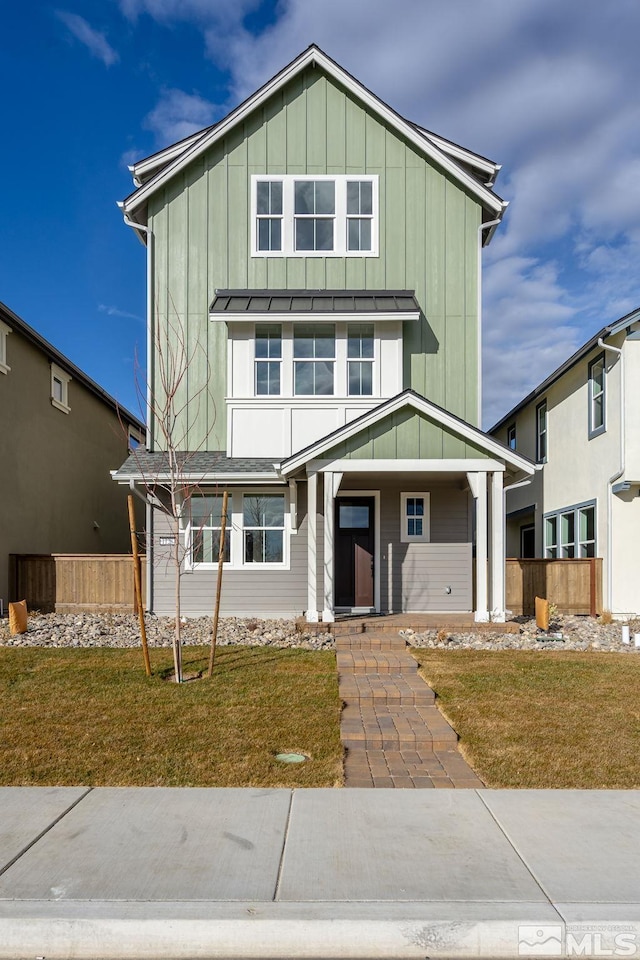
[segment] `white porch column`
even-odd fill
[[[315,472],[308,475],[307,507],[308,525],[308,596],[306,616],[307,622],[312,623],[318,622],[317,595],[317,475]]]
[[[505,523],[503,489],[503,473],[496,471],[491,474],[491,542],[490,546],[491,592],[491,619],[497,622],[505,622],[505,547],[504,524]]]
[[[487,518],[487,477],[485,472],[479,472],[474,474],[469,474],[470,485],[476,504],[476,600],[475,621],[480,622],[485,622],[489,620],[488,605],[487,576],[488,557]]]
[[[324,606],[322,616],[323,622],[333,622],[335,618],[334,609],[334,507],[335,497],[342,478],[342,473],[324,472],[323,476],[324,484]]]

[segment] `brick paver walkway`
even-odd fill
[[[405,640],[391,633],[357,633],[336,636],[336,648],[340,695],[345,705],[341,717],[341,739],[346,750],[345,769],[345,787],[417,787],[421,788],[482,787],[483,783],[459,753],[456,734],[435,705],[435,694],[419,675],[417,661],[407,652]]]

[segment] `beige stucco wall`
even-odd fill
[[[120,466],[127,456],[127,439],[113,410],[74,378],[68,385],[70,413],[66,414],[52,406],[49,358],[15,329],[7,338],[7,362],[11,369],[0,377],[0,595],[7,604],[8,596],[8,558],[10,553],[124,553],[130,550],[126,502],[127,490],[112,482],[109,471]]]
[[[627,338],[621,333],[606,342],[623,350],[625,392],[626,450],[624,479],[633,482],[630,492],[613,496],[611,501],[612,533],[611,559],[608,554],[608,517],[609,479],[621,468],[621,434],[620,413],[621,361],[614,353],[605,350],[606,370],[606,394],[605,433],[589,438],[588,364],[604,351],[597,346],[536,399],[496,432],[496,437],[506,443],[507,427],[516,420],[517,450],[535,459],[536,423],[536,407],[546,396],[548,456],[542,474],[538,474],[530,485],[507,494],[507,515],[530,505],[536,506],[536,556],[544,556],[543,515],[588,502],[596,502],[597,556],[603,557],[603,589],[604,607],[610,606],[614,614],[640,613],[640,432],[637,427],[640,381],[640,341]],[[507,552],[515,548],[521,520],[507,521]],[[611,596],[609,600],[609,562],[611,571]]]

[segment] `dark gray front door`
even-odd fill
[[[338,497],[335,504],[335,607],[374,607],[374,507],[375,499],[371,497]]]

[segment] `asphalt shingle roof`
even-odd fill
[[[246,474],[248,479],[255,474],[271,474],[275,480],[277,476],[273,465],[279,458],[268,459],[264,458],[228,458],[223,451],[193,452],[182,451],[177,454],[181,472],[186,476],[194,478],[216,476],[220,477]],[[169,470],[169,456],[167,452],[152,452],[139,449],[134,451],[116,472],[115,478],[124,480],[142,477],[148,481],[167,475]]]

